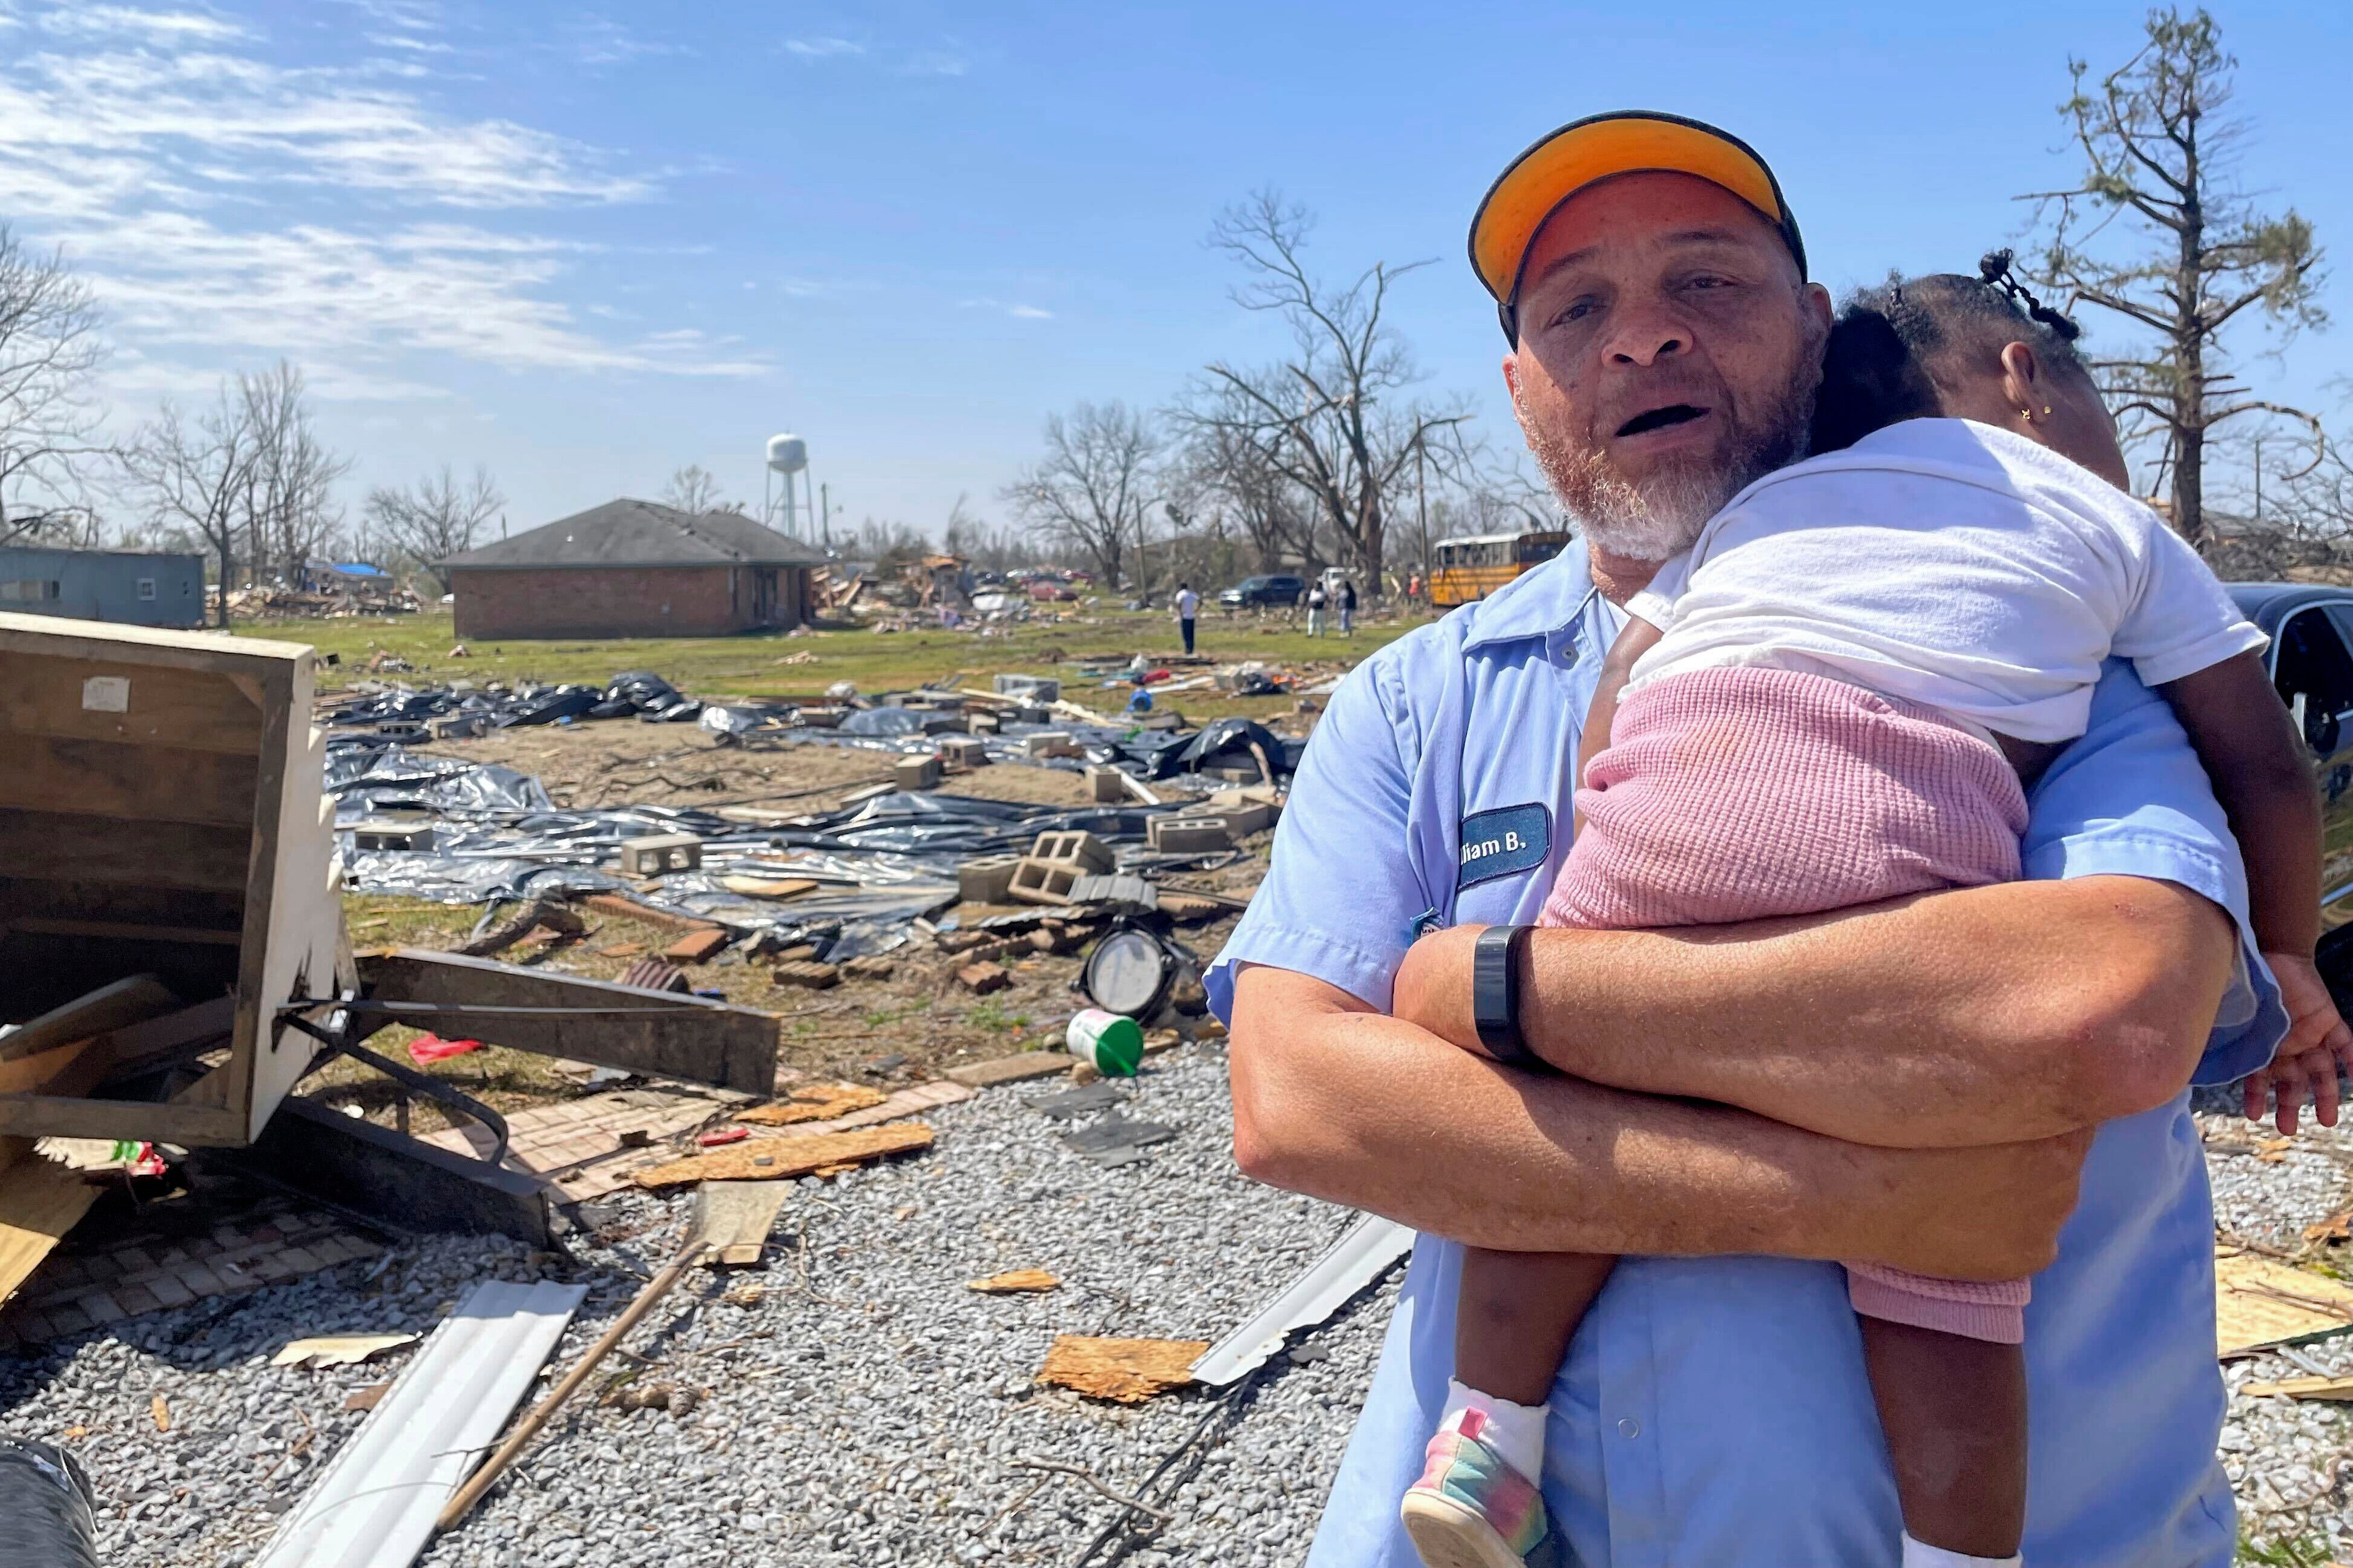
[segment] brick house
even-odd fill
[[[624,498],[441,562],[455,596],[455,630],[460,639],[717,636],[791,627],[808,618],[810,567],[825,564],[822,552],[733,512],[691,514],[653,503]]]

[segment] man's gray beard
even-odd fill
[[[1615,473],[1601,452],[1578,450],[1534,426],[1515,401],[1514,405],[1527,443],[1558,502],[1590,546],[1610,556],[1636,562],[1664,562],[1692,546],[1708,520],[1746,486],[1803,455],[1819,375],[1818,363],[1809,354],[1757,431],[1735,431],[1737,445],[1728,462],[1686,458],[1664,463],[1638,485]]]

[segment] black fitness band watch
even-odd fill
[[[1504,1065],[1536,1066],[1541,1061],[1525,1046],[1518,1026],[1518,961],[1525,935],[1534,928],[1525,925],[1500,925],[1488,927],[1475,939],[1472,958],[1472,1011],[1480,1046],[1491,1058]]]

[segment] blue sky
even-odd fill
[[[1488,179],[1526,142],[1559,121],[1607,107],[1662,107],[1716,121],[1746,135],[1777,165],[1826,282],[1968,265],[2024,221],[2014,195],[2068,177],[2057,116],[2070,52],[2113,63],[2138,38],[2139,5],[2066,4],[1841,7],[1687,1],[1679,6],[1305,5],[608,6],[384,0],[196,5],[0,0],[0,218],[66,251],[100,289],[117,346],[110,389],[121,420],[285,353],[310,372],[332,440],[359,459],[349,494],[447,462],[493,468],[518,530],[622,493],[653,495],[676,466],[697,461],[756,502],[764,437],[797,429],[849,521],[871,514],[935,529],[960,492],[998,521],[997,489],[1033,448],[1044,416],[1082,398],[1161,403],[1205,360],[1267,352],[1269,327],[1227,300],[1230,273],[1201,239],[1219,206],[1271,184],[1321,214],[1314,251],[1331,270],[1436,258],[1399,289],[1398,316],[1438,393],[1473,393],[1498,445],[1509,442],[1492,311],[1461,259],[1463,225]],[[2353,188],[2340,164],[2353,136],[2353,5],[2242,5],[2219,9],[2253,133],[2245,176],[2302,208],[2345,262],[2327,295],[2343,327],[2249,366],[2260,384],[2344,410],[2329,382],[2353,364]]]

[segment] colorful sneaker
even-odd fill
[[[1400,1506],[1400,1518],[1426,1568],[1540,1568],[1557,1561],[1557,1549],[1538,1488],[1480,1438],[1487,1420],[1480,1411],[1466,1408],[1430,1440],[1425,1474],[1409,1489]]]

